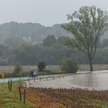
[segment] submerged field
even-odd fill
[[[8,73],[12,73],[14,69],[14,66],[0,66],[0,73],[4,72]],[[32,70],[37,71],[37,66],[35,65],[36,66],[32,65],[34,66],[21,66],[23,67],[23,71],[28,72]],[[103,65],[95,64],[93,65],[94,71],[100,70],[104,70],[106,66],[108,66],[107,64]],[[90,69],[89,70],[89,65],[86,65],[80,64],[80,68],[79,71],[89,71]],[[51,65],[53,66],[53,70],[56,71],[61,71],[60,67],[58,66],[60,65]],[[48,66],[45,68],[48,69]]]

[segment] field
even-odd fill
[[[32,105],[37,107],[38,108],[108,108],[108,91],[95,91],[97,90],[90,91],[86,89],[70,88],[72,89],[56,89],[48,88],[50,89],[44,88],[26,88],[26,99],[32,103]],[[24,91],[22,87],[22,95],[24,94],[23,91]],[[63,102],[65,104],[64,106],[66,107],[63,107]]]
[[[8,73],[12,73],[14,69],[14,66],[0,66],[0,73],[4,72]],[[21,66],[23,67],[23,71],[28,72],[31,70],[37,71],[37,66],[36,65],[34,66]],[[108,66],[107,64],[103,65],[93,65],[94,71],[99,70],[104,70],[106,66]],[[79,71],[89,71],[89,65],[80,65],[80,67]],[[51,65],[53,66],[53,70],[56,71],[61,71],[59,65]],[[48,69],[48,66],[45,68]]]

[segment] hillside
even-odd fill
[[[63,36],[71,36],[71,34],[67,33],[64,29],[60,28],[60,24],[56,24],[51,27],[47,27],[40,25],[42,24],[36,23],[22,23],[12,22],[8,22],[10,23],[5,23],[0,25],[0,42],[4,42],[4,40],[8,37],[20,37],[26,39],[31,39],[31,41],[42,41],[46,36],[54,34],[53,35],[57,38]]]
[[[32,22],[25,23],[9,22],[10,23],[5,23],[0,25],[0,42],[3,43],[5,42],[3,41],[7,38],[12,37],[18,37],[22,38],[22,39],[27,41],[30,40],[31,42],[36,41],[43,41],[43,39],[49,35],[53,35],[57,38],[62,36],[66,36],[70,37],[72,36],[71,33],[67,33],[64,29],[60,27],[60,24],[55,24],[51,27],[46,27],[38,23],[30,23]],[[106,38],[108,38],[107,33],[108,35],[108,31],[107,30],[101,38],[101,40],[102,40]]]

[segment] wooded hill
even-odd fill
[[[5,42],[3,41],[7,38],[12,37],[21,37],[24,41],[24,39],[28,40],[29,38],[31,42],[36,41],[43,41],[43,39],[49,35],[53,35],[57,38],[63,36],[70,37],[72,36],[71,33],[67,33],[64,29],[60,27],[60,24],[55,24],[51,27],[46,27],[38,23],[22,23],[12,22],[8,22],[10,23],[5,23],[0,25],[0,42],[3,43]],[[108,38],[107,33],[108,35],[108,31],[106,32],[105,32],[101,39],[103,39]]]
[[[43,41],[44,38],[49,35],[53,35],[57,38],[63,36],[71,36],[71,34],[67,33],[64,29],[60,27],[60,24],[56,24],[51,27],[47,27],[40,25],[42,24],[36,23],[22,23],[12,22],[8,22],[10,23],[5,23],[0,25],[0,42],[2,42],[3,43],[6,38],[11,37],[19,37],[29,39],[30,36],[31,41]]]

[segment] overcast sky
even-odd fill
[[[78,9],[82,6],[90,6],[95,5],[97,7],[102,8],[100,9],[108,11],[108,0],[0,0],[0,24],[2,24],[8,22],[13,21],[21,23],[21,22],[23,23],[28,22],[39,23],[45,26],[51,26],[55,24],[65,23],[68,22],[67,19],[66,14],[70,13],[71,14],[76,10],[80,10]]]

